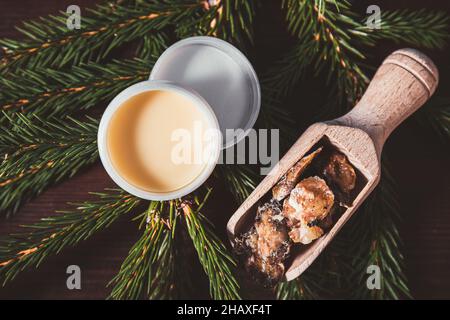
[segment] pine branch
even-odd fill
[[[149,65],[153,66],[154,63],[161,54],[168,46],[169,40],[166,34],[162,33],[162,32],[156,35],[146,35],[142,37],[136,51],[136,57],[137,57],[148,62],[147,69]],[[154,41],[154,37],[158,38],[157,41]]]
[[[362,25],[357,22],[348,2],[344,0],[340,1],[284,0],[283,5],[287,13],[288,30],[299,40],[296,46],[281,60],[275,66],[269,73],[267,85],[275,89],[282,96],[287,95],[307,71],[312,69],[312,74],[317,75],[323,71],[326,72],[328,86],[332,83],[339,88],[339,93],[344,94],[354,100],[361,95],[365,86],[368,82],[368,78],[359,62],[365,59],[365,55],[358,49],[356,44],[366,43],[371,44],[368,38],[364,38],[358,29]],[[345,99],[340,95],[339,100]],[[359,35],[356,42],[355,37]]]
[[[115,284],[109,298],[116,299],[137,299],[142,298],[144,293],[146,298],[151,299],[165,299],[174,297],[174,290],[176,285],[174,277],[175,271],[174,242],[174,238],[177,216],[175,211],[177,200],[166,203],[162,202],[151,202],[147,212],[144,213],[143,218],[145,221],[145,228],[142,236],[131,249],[128,256],[123,262],[119,272],[109,284]]]
[[[139,1],[115,5],[111,7],[107,4],[101,5],[94,9],[90,9],[87,16],[82,16],[82,29],[68,30],[66,23],[68,16],[65,12],[57,16],[49,16],[36,21],[25,22],[23,27],[19,29],[28,39],[20,41],[8,39],[1,39],[0,44],[3,48],[3,53],[0,57],[0,74],[12,69],[26,67],[30,69],[42,66],[60,68],[69,64],[74,65],[91,60],[98,61],[104,58],[114,49],[124,44],[151,34],[157,34],[168,26],[178,26],[176,24],[191,23],[192,19],[204,11],[203,2],[195,1],[167,0],[163,2],[147,2]],[[152,41],[158,41],[159,37],[154,37]]]
[[[323,266],[317,268],[317,261],[305,273],[298,278],[288,282],[283,282],[278,285],[275,292],[277,300],[314,300],[324,298],[321,294],[326,290],[321,286],[324,279],[323,274],[327,273],[325,272]]]
[[[234,299],[239,298],[237,291],[239,287],[231,271],[235,264],[231,257],[227,254],[224,246],[209,226],[210,222],[206,220],[200,212],[209,197],[210,189],[201,203],[196,197],[193,202],[186,199],[178,199],[166,202],[151,202],[148,210],[135,219],[142,219],[141,225],[146,225],[144,233],[130,251],[128,256],[123,263],[118,274],[111,282],[114,286],[109,298],[120,299],[135,299],[145,297],[151,299],[174,298],[178,296],[181,285],[180,281],[186,281],[178,278],[175,268],[175,260],[178,254],[175,245],[177,221],[183,216],[188,231],[205,272],[210,279],[211,296],[216,299]]]
[[[353,267],[347,260],[342,258],[343,256],[347,257],[347,252],[350,245],[346,236],[347,231],[342,230],[338,235],[327,247],[306,271],[298,278],[289,282],[284,282],[279,284],[276,289],[277,299],[286,300],[308,300],[344,298],[348,296],[348,289],[353,287],[348,275],[353,272]]]
[[[215,20],[210,24],[212,28],[210,32],[214,35],[237,45],[243,46],[247,40],[251,42],[253,41],[253,32],[252,28],[253,24],[253,17],[255,14],[255,7],[259,0],[238,0],[232,1],[218,0],[219,4],[215,6]]]
[[[218,171],[220,173],[220,177],[225,183],[229,190],[235,198],[238,203],[242,203],[250,194],[255,188],[259,179],[256,173],[252,169],[247,166],[235,164],[231,165],[223,165],[219,166]]]
[[[262,99],[260,114],[254,127],[268,129],[278,129],[283,137],[280,142],[280,150],[286,150],[293,142],[297,136],[297,133],[295,129],[295,122],[291,114],[284,106],[281,99],[277,98],[279,93],[276,88],[272,88],[267,84],[267,78],[264,78],[261,85]]]
[[[8,235],[0,239],[0,278],[3,285],[12,280],[21,272],[30,267],[38,267],[49,255],[57,254],[66,247],[73,246],[89,238],[95,233],[107,228],[117,219],[139,205],[141,200],[119,190],[109,190],[105,193],[92,193],[97,196],[97,200],[76,204],[77,207],[70,211],[61,212],[57,215],[42,219],[37,223],[25,227],[31,231]]]
[[[433,96],[426,104],[425,106],[421,108],[415,116],[415,118],[422,126],[427,127],[432,129],[436,134],[444,143],[448,143],[450,140],[450,98],[441,96]]]
[[[389,172],[388,167],[384,164],[381,182],[377,188],[365,202],[362,208],[355,214],[355,218],[348,233],[351,237],[350,243],[354,246],[347,251],[353,260],[353,285],[353,298],[364,299],[398,299],[410,296],[406,278],[403,272],[404,259],[400,251],[401,241],[396,225],[400,219],[399,208],[393,179]],[[381,271],[381,290],[371,290],[367,288],[366,280],[368,276],[366,268],[371,265],[377,265]]]
[[[364,32],[366,32],[375,40],[382,40],[386,39],[405,44],[432,49],[442,49],[447,43],[450,37],[449,28],[450,18],[446,12],[442,11],[435,11],[423,9],[421,10],[408,10],[382,11],[380,29],[371,29],[366,26],[363,27]]]
[[[167,38],[163,32],[155,34],[147,34],[143,37],[136,53],[141,59],[118,61],[105,65],[92,62],[78,65],[65,69],[43,66],[34,66],[34,68],[20,69],[8,73],[8,77],[1,77],[0,82],[0,106],[3,110],[14,111],[18,110],[40,114],[60,116],[69,114],[74,111],[85,110],[101,102],[110,101],[117,93],[134,83],[148,78],[149,70],[158,56],[167,46]],[[193,25],[195,30],[204,30],[199,33],[210,34],[223,27],[230,21],[224,18],[215,22],[214,26],[209,30],[201,25],[216,19],[216,12],[221,5],[212,7],[201,15],[195,15],[187,20],[197,22],[180,24],[178,28],[183,29],[184,25]],[[238,21],[241,28],[234,26],[228,26],[234,32],[221,33],[222,37],[230,40],[234,37],[241,40],[242,16]],[[251,8],[249,3],[238,1],[243,8]],[[224,16],[229,15],[229,4],[223,14]],[[25,87],[31,89],[24,92]],[[237,1],[232,8],[238,5]]]
[[[210,294],[215,299],[241,299],[238,292],[239,286],[232,271],[237,264],[228,253],[225,247],[218,237],[214,234],[210,227],[210,223],[200,212],[203,206],[207,200],[211,191],[209,190],[203,200],[195,199],[196,209],[192,209],[192,204],[186,201],[182,202],[182,210],[188,232],[192,240],[203,268],[210,281]]]
[[[92,62],[73,67],[69,69],[37,68],[33,70],[24,69],[9,73],[7,78],[0,78],[0,108],[8,112],[19,111],[50,116],[62,116],[90,108],[102,102],[109,101],[122,90],[135,83],[147,79],[155,60],[151,58],[150,60],[137,59],[117,61],[104,65]]]
[[[42,192],[49,185],[71,176],[87,165],[92,163],[98,158],[97,145],[97,134],[98,122],[92,118],[88,118],[83,122],[70,118],[65,121],[50,119],[45,121],[37,117],[27,117],[20,114],[10,116],[6,115],[7,125],[0,127],[0,153],[3,160],[0,164],[0,212],[8,214],[14,213],[23,203]]]
[[[307,300],[317,299],[321,298],[317,295],[315,290],[310,288],[308,283],[309,277],[307,276],[301,276],[300,278],[287,282],[283,282],[278,285],[276,289],[276,298],[279,300]]]
[[[318,75],[322,73],[326,74],[328,86],[338,88],[334,91],[335,97],[329,99],[342,104],[352,106],[363,93],[368,82],[367,49],[374,46],[379,40],[392,40],[412,45],[434,48],[441,48],[448,39],[449,20],[445,13],[421,10],[419,14],[414,11],[390,11],[383,14],[381,29],[370,29],[365,23],[361,17],[352,12],[350,3],[345,0],[284,0],[283,4],[287,12],[288,29],[299,41],[292,50],[278,62],[269,73],[267,85],[275,89],[282,96],[286,95],[308,74]]]
[[[252,29],[253,19],[256,3],[260,0],[235,0],[231,1],[223,0],[217,0],[213,1],[204,1],[205,12],[194,20],[191,24],[186,24],[178,27],[177,31],[180,38],[196,35],[201,35],[214,36],[225,40],[239,46],[243,46],[247,40],[252,41]]]

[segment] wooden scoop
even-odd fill
[[[279,162],[238,209],[230,219],[227,225],[228,234],[232,245],[236,235],[244,232],[254,219],[258,200],[267,194],[283,175],[313,147],[320,140],[325,137],[341,152],[347,156],[349,161],[356,167],[367,180],[364,186],[351,205],[343,214],[328,233],[304,247],[292,261],[291,265],[286,265],[285,279],[289,281],[297,277],[306,270],[319,255],[379,182],[380,178],[380,157],[383,146],[388,136],[398,125],[426,102],[434,92],[438,83],[438,70],[432,61],[426,56],[420,52],[412,49],[403,49],[394,52],[386,58],[376,73],[367,90],[357,105],[347,114],[335,120],[314,124],[307,129]]]

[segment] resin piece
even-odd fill
[[[349,162],[346,156],[342,153],[334,152],[330,157],[323,171],[323,173],[327,180],[338,187],[342,193],[348,194],[355,188],[356,182],[356,173],[354,168]]]
[[[236,239],[234,249],[237,254],[243,256],[246,268],[253,277],[264,286],[271,287],[280,281],[284,274],[284,261],[288,256],[291,244],[285,222],[284,218],[277,202],[272,201],[258,208],[254,226],[247,232]]]
[[[298,223],[308,224],[316,220],[321,220],[325,218],[333,206],[334,202],[334,195],[324,180],[319,177],[315,176],[304,179],[298,183],[291,193],[288,199],[285,200],[283,208],[283,215],[288,221],[288,225],[293,226],[298,225]]]
[[[264,205],[258,208],[258,213],[256,218],[255,227],[258,236],[257,245],[257,252],[258,256],[264,259],[273,258],[277,259],[282,258],[283,254],[279,257],[279,249],[284,247],[284,244],[288,238],[284,218],[279,207],[272,202]]]
[[[293,189],[300,179],[301,175],[311,163],[316,156],[322,151],[322,147],[305,157],[304,157],[288,170],[285,175],[283,175],[279,182],[272,188],[272,192],[274,200],[280,201],[284,199]]]
[[[282,214],[287,220],[286,224],[290,229],[289,236],[294,243],[309,244],[314,240],[322,236],[324,232],[321,225],[322,221],[329,223],[329,215],[334,203],[334,195],[324,180],[316,176],[301,180],[292,191],[289,197],[284,201]]]
[[[310,226],[303,224],[301,224],[297,227],[292,228],[290,232],[289,231],[289,235],[293,242],[297,243],[308,244],[320,237],[324,234],[324,230],[321,227],[317,226]]]
[[[255,255],[251,255],[245,263],[245,267],[247,271],[252,277],[257,282],[263,286],[267,288],[272,288],[281,281],[284,275],[285,271],[285,267],[282,261],[279,262],[273,261],[269,263]]]
[[[317,221],[317,225],[325,231],[325,232],[330,230],[334,224],[334,216],[339,213],[339,205],[336,204],[336,201],[334,205],[332,208],[325,218],[319,221]]]

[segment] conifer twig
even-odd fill
[[[269,71],[268,85],[278,91],[280,95],[286,95],[298,82],[308,69],[315,75],[325,70],[328,84],[334,83],[339,89],[340,99],[344,98],[344,94],[354,100],[361,95],[368,79],[359,62],[366,57],[357,47],[354,40],[358,38],[358,44],[368,40],[358,29],[361,25],[350,10],[350,4],[344,0],[335,1],[327,0],[320,1],[304,0],[299,1],[293,0],[284,0],[283,5],[287,13],[288,30],[299,40],[294,48],[274,66],[273,71]]]
[[[243,46],[247,40],[252,42],[252,29],[253,19],[256,3],[260,0],[235,0],[231,1],[223,0],[209,0],[203,2],[206,11],[200,18],[196,19],[193,24],[184,26],[178,28],[178,33],[181,38],[194,35],[205,35],[218,37],[239,46]]]
[[[257,174],[249,167],[244,165],[233,164],[231,165],[220,165],[217,171],[220,172],[220,176],[225,182],[229,190],[235,198],[238,203],[242,203],[249,195],[253,191],[257,184],[258,178]]]
[[[165,299],[174,297],[174,290],[176,286],[174,282],[174,270],[175,266],[174,247],[174,239],[177,216],[175,211],[177,199],[168,203],[152,201],[148,209],[144,214],[142,219],[145,226],[142,236],[134,245],[130,250],[128,257],[124,260],[119,272],[109,284],[115,284],[109,297],[113,299],[138,299],[144,296],[149,299]]]
[[[0,39],[0,45],[3,49],[3,53],[0,57],[0,72],[3,73],[14,68],[25,67],[30,69],[42,66],[47,66],[59,68],[70,64],[75,65],[88,60],[98,61],[106,57],[113,49],[133,40],[151,34],[156,34],[168,26],[184,22],[189,23],[193,17],[204,11],[203,3],[196,1],[167,0],[163,2],[146,2],[142,1],[131,3],[117,4],[111,7],[107,4],[99,6],[95,9],[88,10],[87,16],[82,16],[81,29],[70,30],[67,26],[68,15],[64,13],[56,16],[49,16],[36,21],[27,22],[19,29],[28,39],[19,41],[8,39]],[[158,41],[159,37],[155,37],[152,41]]]
[[[352,12],[350,3],[345,0],[284,0],[283,4],[287,13],[288,30],[299,40],[294,48],[278,62],[269,74],[268,81],[269,86],[276,89],[281,95],[286,95],[307,72],[316,75],[324,72],[329,86],[338,88],[333,92],[337,95],[338,103],[352,106],[357,99],[362,95],[368,82],[368,68],[366,61],[368,56],[366,49],[373,46],[380,40],[391,40],[411,45],[423,46],[431,48],[442,48],[448,39],[449,18],[445,13],[425,10],[420,11],[420,14],[410,10],[385,12],[382,17],[381,29],[371,29],[365,23],[363,18]]]
[[[415,116],[415,118],[422,126],[431,128],[441,140],[445,143],[450,143],[450,98],[442,96],[433,96],[426,104],[426,105],[419,109],[419,110]]]
[[[64,248],[75,245],[91,237],[94,233],[107,228],[117,219],[139,205],[141,200],[122,191],[109,189],[104,193],[93,193],[98,199],[78,204],[73,204],[77,207],[69,211],[64,211],[54,216],[42,219],[37,223],[23,227],[31,230],[0,238],[0,279],[3,285],[12,280],[22,271],[30,267],[38,267],[50,254],[57,254]]]
[[[395,184],[387,166],[383,165],[382,178],[377,188],[365,202],[362,207],[356,214],[355,219],[351,225],[351,230],[347,230],[350,237],[350,242],[354,247],[347,251],[353,261],[353,271],[350,275],[353,279],[353,288],[351,297],[361,299],[397,299],[411,297],[406,278],[403,272],[404,264],[404,259],[401,253],[401,239],[396,225],[400,219],[399,207],[395,190]],[[381,272],[380,289],[368,289],[366,282],[368,277],[367,268],[372,265],[379,267]]]
[[[109,101],[123,89],[137,82],[147,79],[154,62],[150,59],[143,60],[136,58],[131,60],[114,61],[105,65],[92,62],[78,66],[74,66],[70,69],[55,69],[47,67],[39,67],[32,70],[19,70],[9,73],[8,77],[0,78],[0,108],[8,113],[18,111],[49,116],[62,116],[90,108],[101,102]],[[28,88],[25,92],[23,88]]]
[[[166,34],[161,32],[156,35],[147,35],[143,36],[136,50],[136,57],[143,60],[147,61],[149,65],[153,66],[154,62],[168,46],[169,40]],[[153,41],[156,36],[158,39],[157,41]]]
[[[210,294],[215,299],[241,299],[238,292],[239,286],[235,277],[232,269],[236,267],[236,263],[232,257],[228,254],[224,245],[211,230],[210,222],[201,214],[201,210],[208,198],[211,191],[209,189],[203,200],[195,199],[196,207],[194,211],[192,203],[185,201],[181,204],[181,208],[189,235],[192,240],[200,261],[205,272],[209,279],[210,285]]]
[[[98,121],[88,117],[84,122],[69,118],[65,121],[57,121],[53,119],[43,120],[37,117],[29,117],[19,114],[9,116],[5,114],[7,125],[0,128],[0,152],[1,156],[0,171],[0,212],[4,214],[14,213],[23,203],[40,193],[50,184],[72,176],[82,168],[94,162],[98,158],[97,143],[97,135]]]
[[[305,300],[319,298],[314,291],[309,288],[306,284],[303,278],[308,279],[307,277],[300,277],[300,279],[296,279],[288,282],[283,282],[278,285],[276,289],[276,296],[278,300]]]
[[[374,40],[381,40],[388,39],[400,43],[405,43],[414,46],[433,49],[442,48],[446,45],[450,37],[448,30],[450,21],[450,16],[445,11],[436,11],[424,9],[416,10],[405,9],[405,10],[382,11],[382,14],[379,29],[369,29],[366,24],[362,29]]]

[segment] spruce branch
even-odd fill
[[[327,83],[335,85],[339,88],[339,92],[354,100],[361,95],[365,86],[369,81],[359,61],[366,57],[357,47],[355,39],[357,34],[362,32],[357,30],[361,25],[355,18],[354,13],[350,11],[350,5],[346,0],[340,1],[284,0],[283,5],[287,13],[288,30],[299,40],[292,50],[276,64],[272,71],[269,71],[268,81],[267,85],[277,90],[281,96],[287,95],[303,76],[307,70],[316,75],[325,70],[327,77]],[[364,41],[364,37],[359,36],[358,43]],[[339,99],[345,99],[341,95]]]
[[[341,255],[345,254],[349,247],[347,242],[343,241],[342,237],[338,237],[331,242],[325,250],[302,275],[292,281],[280,283],[276,288],[276,298],[282,300],[311,300],[335,298],[345,298],[347,293],[345,290],[349,288],[348,274],[353,270],[350,264],[345,260],[340,258]]]
[[[254,13],[257,0],[235,0],[231,1],[223,0],[217,0],[213,1],[203,1],[205,11],[201,14],[193,18],[191,23],[182,25],[177,27],[178,37],[183,38],[188,36],[199,35],[214,36],[225,40],[239,46],[244,46],[246,41],[252,41],[252,27]]]
[[[217,20],[214,27],[213,34],[221,38],[229,41],[237,45],[241,45],[248,40],[252,42],[253,38],[253,17],[255,13],[256,6],[259,0],[241,0],[229,1],[221,0],[216,12]]]
[[[381,182],[377,188],[358,211],[348,233],[354,246],[347,251],[353,261],[353,272],[351,276],[353,280],[353,293],[351,297],[361,299],[397,299],[411,297],[403,270],[404,259],[401,253],[401,240],[396,225],[400,219],[399,207],[395,190],[395,184],[387,166],[384,164]],[[368,276],[367,268],[372,265],[379,266],[381,273],[381,288],[376,290],[368,289],[366,282]]]
[[[109,101],[122,90],[135,83],[147,79],[155,60],[154,58],[144,60],[136,58],[131,60],[114,61],[105,65],[92,62],[67,69],[56,69],[45,67],[39,67],[33,70],[22,69],[9,73],[9,77],[0,77],[0,108],[8,113],[18,111],[48,116],[62,116],[90,108],[101,102]]]
[[[391,40],[397,43],[402,43],[414,46],[432,49],[442,49],[447,43],[450,37],[449,28],[450,18],[446,12],[442,11],[436,11],[424,9],[420,10],[412,10],[408,9],[404,10],[382,11],[380,29],[369,29],[364,21],[362,30],[375,40]]]
[[[202,266],[210,282],[210,294],[215,299],[241,299],[238,292],[239,286],[233,273],[232,269],[236,267],[236,263],[228,253],[225,247],[218,237],[214,233],[211,228],[210,222],[201,214],[201,210],[208,198],[211,190],[210,189],[201,201],[197,196],[194,203],[196,207],[194,209],[192,203],[185,201],[181,204],[181,208],[189,235],[192,240]]]
[[[444,143],[448,143],[450,140],[450,98],[442,96],[433,96],[426,104],[426,105],[419,110],[415,117],[415,118],[423,127],[427,127],[432,129],[436,134]]]
[[[278,129],[283,137],[280,146],[282,150],[288,150],[285,148],[289,147],[296,137],[297,135],[295,129],[295,122],[291,114],[284,106],[281,99],[277,98],[279,93],[276,88],[272,88],[267,84],[267,78],[263,78],[261,87],[262,97],[260,116],[258,118],[255,125],[257,128],[274,129]]]
[[[89,238],[95,233],[107,228],[121,216],[129,212],[140,204],[141,200],[120,190],[109,189],[104,193],[92,193],[98,199],[91,201],[87,201],[83,203],[75,204],[75,208],[69,211],[63,211],[56,215],[42,219],[33,225],[23,226],[29,230],[0,238],[0,279],[3,285],[12,280],[21,272],[30,267],[38,267],[49,255],[57,254],[66,247],[73,246]]]
[[[242,165],[234,164],[232,165],[222,165],[218,168],[218,172],[220,173],[219,177],[223,179],[226,185],[231,193],[235,198],[238,203],[242,203],[250,194],[255,188],[257,184],[258,178],[257,174],[248,166]]]
[[[334,101],[338,100],[340,104],[352,106],[363,93],[368,82],[367,49],[374,46],[380,40],[391,40],[417,46],[436,48],[441,48],[448,39],[449,19],[445,13],[423,10],[419,13],[414,11],[388,11],[382,17],[381,29],[372,29],[367,26],[363,18],[352,12],[350,3],[345,0],[284,0],[283,5],[287,13],[288,30],[298,39],[294,48],[277,63],[273,69],[268,71],[267,84],[278,91],[281,96],[289,94],[299,81],[308,74],[316,75],[324,73],[329,87],[336,87]]]
[[[177,216],[176,209],[178,199],[167,203],[151,201],[148,210],[144,213],[141,224],[145,224],[145,228],[141,237],[130,250],[129,254],[123,262],[119,272],[109,284],[115,284],[109,298],[116,299],[138,299],[144,296],[149,299],[162,299],[173,298],[176,285],[174,277],[175,273],[175,258],[174,239]]]
[[[49,185],[71,176],[87,165],[92,163],[98,158],[97,145],[97,134],[98,122],[91,118],[86,118],[84,122],[70,118],[64,121],[54,119],[44,120],[38,117],[27,117],[21,114],[9,115],[4,114],[8,125],[0,127],[0,152],[2,160],[0,164],[0,211],[4,214],[15,213],[21,204],[42,192]]]
[[[3,50],[0,59],[0,72],[4,73],[8,70],[23,67],[30,69],[42,66],[47,66],[59,68],[69,64],[74,65],[91,60],[98,61],[104,58],[114,49],[124,44],[143,37],[149,34],[157,34],[168,26],[186,23],[190,23],[192,18],[205,10],[202,2],[196,1],[167,0],[163,2],[146,2],[140,1],[121,4],[116,4],[112,7],[108,4],[100,5],[95,9],[88,9],[88,16],[83,16],[81,29],[70,30],[66,25],[68,16],[65,12],[56,16],[52,15],[35,21],[27,22],[19,29],[28,39],[20,41],[8,39],[1,39],[0,44]],[[152,41],[158,41],[159,37],[154,37]]]
[[[164,50],[168,48],[169,39],[165,33],[162,32],[155,35],[146,35],[142,37],[136,51],[136,57],[143,60],[147,61],[149,65],[153,65],[154,63]],[[154,41],[155,36],[157,39],[157,41]]]
[[[276,298],[279,300],[303,300],[318,299],[318,297],[314,290],[311,290],[307,283],[308,277],[301,276],[300,278],[288,282],[286,281],[279,284],[276,289]]]

